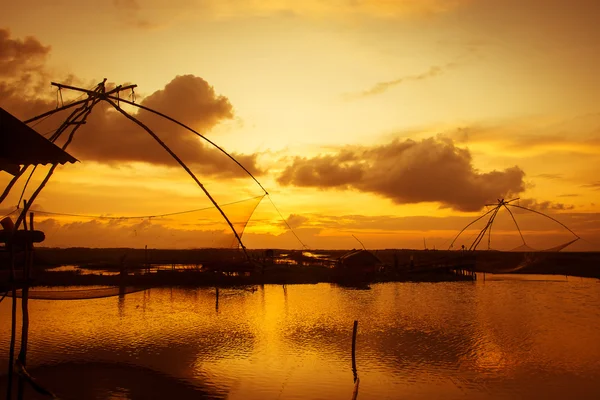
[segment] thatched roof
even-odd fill
[[[76,159],[48,140],[14,116],[0,107],[0,169],[14,175],[18,173],[21,165],[56,164],[75,163]]]

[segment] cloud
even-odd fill
[[[328,1],[316,0],[305,0],[301,1],[287,0],[171,0],[167,3],[160,0],[112,0],[112,5],[117,14],[116,17],[125,27],[136,28],[144,30],[160,28],[169,25],[174,25],[182,21],[201,20],[267,17],[297,17],[315,19],[322,19],[353,22],[372,18],[386,20],[390,20],[429,16],[449,12],[473,0],[332,0]]]
[[[493,125],[476,124],[449,130],[443,134],[461,144],[493,146],[495,153],[503,152],[508,155],[521,157],[525,154],[529,156],[556,153],[578,154],[588,156],[596,156],[600,151],[600,113],[590,113],[562,120],[558,123],[550,123],[534,118],[523,118],[516,120],[508,120],[501,124]],[[563,173],[542,173],[534,176],[549,179],[558,179],[563,177]]]
[[[600,181],[598,181],[588,184],[581,185],[581,187],[587,188],[595,190],[600,190]]]
[[[392,248],[422,248],[424,236],[429,248],[447,249],[450,243],[463,227],[473,221],[475,217],[463,216],[412,216],[400,217],[393,215],[367,216],[363,215],[345,215],[305,214],[311,221],[310,226],[302,226],[294,230],[311,248],[328,249],[353,248],[358,244],[351,234],[356,234],[369,249]],[[35,228],[46,232],[46,239],[41,245],[48,247],[127,247],[142,248],[146,245],[156,248],[190,248],[235,246],[235,240],[228,230],[220,229],[213,224],[203,225],[201,220],[193,220],[193,225],[174,225],[164,220],[113,220],[97,219],[73,222],[67,222],[37,214]],[[549,248],[571,239],[571,234],[554,221],[531,212],[515,216],[528,244],[535,248]],[[600,239],[598,225],[600,213],[575,213],[567,211],[558,215],[549,213],[587,240],[570,247],[566,250],[597,250]],[[298,241],[288,229],[279,234],[247,231],[242,238],[249,248],[300,248]],[[493,248],[510,249],[519,245],[520,239],[511,217],[503,210],[495,220],[492,238]],[[482,219],[461,235],[454,247],[470,243],[473,239],[472,234],[479,231],[486,221]]]
[[[288,218],[286,219],[287,225],[293,229],[299,228],[302,225],[309,220],[309,218],[305,216],[296,214],[290,214]],[[287,227],[284,223],[283,226],[287,228]]]
[[[171,156],[150,137],[147,132],[113,110],[110,105],[102,103],[91,115],[87,126],[77,135],[69,151],[81,161],[90,160],[106,163],[133,162],[137,161],[163,165],[176,165]],[[185,123],[200,132],[206,132],[222,121],[233,117],[232,106],[226,97],[216,95],[214,90],[204,79],[191,75],[183,75],[175,78],[161,90],[155,92],[141,101],[141,105],[154,109]],[[162,139],[184,162],[198,167],[201,173],[216,176],[227,177],[244,176],[245,172],[215,148],[204,143],[199,137],[169,121],[142,110],[135,115]],[[257,174],[262,173],[257,165],[257,155],[234,154],[231,155],[251,171]]]
[[[38,71],[42,69],[46,58],[50,51],[50,46],[44,46],[38,40],[33,37],[29,36],[24,39],[11,39],[11,35],[9,30],[0,28],[0,77],[11,77],[18,73],[22,74],[27,72]]]
[[[427,71],[421,74],[405,76],[394,80],[379,82],[374,85],[370,88],[359,92],[352,93],[348,93],[343,96],[347,99],[354,99],[372,96],[383,93],[391,88],[407,82],[424,80],[435,77],[442,74],[448,70],[455,67],[456,63],[449,63],[443,66],[433,66]]]
[[[47,233],[47,237],[43,244],[48,247],[93,247],[97,248],[126,247],[134,247],[141,248],[145,246],[157,248],[177,248],[230,247],[235,241],[232,234],[226,231],[217,229],[213,230],[188,229],[180,227],[170,227],[147,219],[140,222],[130,223],[117,220],[108,221],[94,220],[63,223],[55,219],[49,218],[36,222],[36,229],[41,230]]]
[[[352,189],[376,194],[390,199],[397,204],[428,202],[439,202],[442,206],[464,211],[473,211],[481,209],[484,204],[521,192],[525,189],[524,172],[516,166],[504,170],[481,173],[472,166],[470,151],[456,147],[450,139],[429,138],[419,141],[407,140],[403,141],[395,140],[388,144],[369,147],[360,146],[343,148],[334,154],[317,156],[313,158],[295,157],[278,178],[279,184],[342,190]]]
[[[142,29],[153,29],[161,26],[158,23],[152,22],[148,19],[141,16],[143,10],[138,1],[136,0],[113,0],[113,6],[117,9],[119,17],[125,25],[131,25],[134,27]]]
[[[50,79],[44,64],[51,50],[50,46],[46,46],[34,37],[29,36],[24,39],[12,38],[9,30],[0,28],[0,105],[20,117],[29,110],[42,112],[48,110],[48,102],[35,97],[41,92],[42,86],[46,87]]]
[[[94,161],[111,164],[133,162],[143,162],[174,167],[177,163],[142,129],[117,112],[107,103],[101,102],[94,109],[85,126],[78,130],[68,151],[81,161]],[[56,99],[44,94],[49,92],[38,90],[42,81],[46,86],[52,74],[43,62],[51,49],[32,37],[23,40],[10,38],[8,30],[0,30],[0,74],[4,79],[0,84],[0,106],[20,118],[25,119],[53,109],[56,105]],[[212,86],[202,78],[190,74],[176,77],[163,88],[142,99],[141,104],[170,116],[204,134],[222,121],[233,118],[233,108],[227,97],[217,94]],[[192,133],[146,111],[132,111],[133,115],[140,119],[162,139],[184,162],[198,168],[193,172],[220,177],[244,177],[245,172],[219,151]],[[257,165],[257,154],[236,154],[231,155],[254,174],[263,173]],[[50,128],[56,129],[65,117],[64,113],[35,127],[42,134]],[[65,83],[86,87],[91,85],[73,76],[68,76]]]
[[[340,0],[323,1],[319,0],[306,0],[302,1],[290,0],[274,0],[256,1],[234,0],[205,0],[200,3],[207,11],[221,17],[280,15],[291,15],[315,18],[329,17],[340,18],[363,18],[368,17],[373,18],[392,19],[415,16],[423,16],[447,12],[471,1],[471,0]]]
[[[561,203],[556,203],[549,201],[538,201],[534,199],[520,199],[517,204],[523,207],[542,212],[571,210],[575,208],[575,206]]]
[[[138,1],[134,0],[113,0],[113,4],[115,7],[124,9],[129,10],[139,10],[140,8]]]
[[[579,194],[562,194],[560,195],[556,196],[558,197],[578,197],[582,195]]]
[[[535,177],[553,180],[560,179],[564,178],[562,174],[553,174],[544,173],[540,174],[535,175]]]
[[[191,75],[183,75],[175,78],[162,89],[157,91],[143,99],[141,104],[152,109],[159,110],[163,113],[182,121],[198,130],[203,131],[210,129],[224,119],[233,119],[233,108],[229,101],[226,97],[216,94],[213,87],[208,84],[204,79]],[[163,127],[172,126],[170,122],[141,110],[139,116],[149,121],[154,120]]]

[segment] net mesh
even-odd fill
[[[147,290],[147,288],[142,288],[129,286],[105,287],[83,288],[60,288],[52,290],[50,289],[40,289],[34,288],[28,290],[28,299],[45,300],[81,300],[94,299],[125,295],[142,291]],[[18,298],[22,298],[22,291],[18,289],[16,297]],[[7,296],[12,296],[12,292],[9,291]]]
[[[488,214],[473,222],[457,235],[452,244],[452,248],[457,249],[463,248],[474,250],[498,250],[516,252],[552,252],[561,251],[579,239],[575,234],[555,218],[539,212],[513,207],[509,204],[512,215],[508,212],[504,206],[487,209]],[[497,209],[497,213],[493,212]]]
[[[512,203],[519,199],[507,201],[502,200],[496,205],[466,227],[460,232],[453,242],[464,249],[473,250],[494,249],[492,243],[511,250],[500,258],[497,252],[485,252],[477,255],[476,266],[479,271],[486,272],[507,273],[516,272],[543,261],[549,253],[559,252],[580,239],[573,231],[555,218],[539,211],[526,208]],[[556,242],[552,246],[548,247],[552,242]]]

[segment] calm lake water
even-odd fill
[[[201,399],[351,399],[354,386],[351,364],[352,321],[359,320],[356,360],[360,381],[358,399],[600,399],[600,281],[568,277],[504,277],[488,275],[486,281],[446,283],[391,283],[371,285],[371,290],[355,290],[327,284],[256,287],[256,291],[220,289],[217,307],[214,289],[153,289],[120,297],[73,301],[30,300],[30,326],[28,362],[32,376],[64,399]],[[0,386],[6,386],[11,298],[0,303]]]

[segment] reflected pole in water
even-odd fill
[[[216,287],[216,296],[215,294],[216,301],[215,306],[216,312],[218,312],[219,306],[219,289],[220,288]]]
[[[118,311],[119,317],[124,317],[125,311],[125,286],[121,285],[119,288],[118,299]]]
[[[356,319],[354,322],[352,340],[352,369],[354,377],[354,378],[355,383],[357,379],[356,358],[355,360],[356,343],[357,329],[358,325],[358,321]]]
[[[354,387],[352,396],[352,400],[356,400],[358,395],[359,379],[357,374],[355,353],[356,351],[356,341],[358,322],[356,319],[353,326],[352,347],[352,368],[354,380]]]
[[[14,364],[15,338],[16,334],[16,318],[17,308],[16,299],[17,295],[16,288],[16,284],[13,280],[12,285],[13,285],[12,292],[12,302],[11,325],[11,336],[9,348],[8,373],[7,391],[6,396],[7,400],[13,399],[12,398],[13,370]]]
[[[29,316],[28,309],[28,296],[31,274],[31,270],[33,263],[33,243],[28,240],[25,243],[25,258],[23,268],[23,284],[21,300],[22,316],[21,338],[20,349],[17,360],[23,368],[26,367],[26,359],[28,344]],[[24,387],[25,381],[21,373],[18,380],[17,399],[22,400],[24,393]],[[34,228],[33,217],[33,213],[30,213],[30,225],[29,227],[33,233]],[[27,231],[26,217],[23,221],[24,230]],[[27,201],[23,200],[25,209],[27,206]]]

